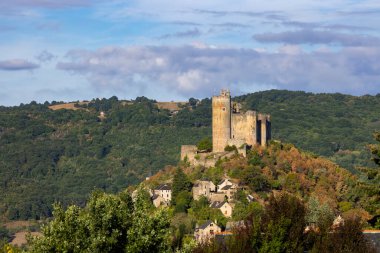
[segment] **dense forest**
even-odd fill
[[[53,202],[58,201],[65,205],[74,203],[83,206],[90,193],[95,189],[101,189],[107,192],[116,192],[138,182],[168,165],[178,164],[180,145],[196,143],[205,136],[211,136],[211,100],[207,98],[202,100],[191,99],[179,112],[174,114],[165,109],[159,109],[155,101],[140,96],[132,101],[119,101],[117,97],[106,99],[96,99],[87,104],[77,104],[78,110],[52,110],[48,107],[57,102],[40,104],[34,103],[12,107],[0,107],[0,214],[12,219],[42,218],[51,215]],[[241,102],[245,108],[272,114],[272,131],[274,139],[293,143],[300,148],[327,157],[354,172],[358,173],[358,166],[371,166],[370,155],[367,144],[372,142],[372,134],[380,125],[380,95],[358,97],[339,94],[318,94],[273,90],[236,97],[235,100]],[[106,117],[99,117],[100,112],[104,112]]]

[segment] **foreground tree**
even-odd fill
[[[321,252],[330,253],[344,253],[348,252],[363,253],[374,253],[377,251],[375,249],[365,237],[362,231],[363,224],[361,222],[359,218],[355,217],[344,220],[346,221],[343,224],[337,228],[323,235],[321,239],[316,241],[312,250],[310,251],[313,253]]]
[[[265,208],[264,212],[261,217],[252,215],[245,222],[243,226],[238,227],[233,231],[233,235],[226,239],[223,243],[213,240],[208,244],[198,246],[194,252],[229,252],[233,253],[242,252],[265,253],[303,252],[303,234],[305,226],[305,208],[303,204],[298,198],[288,194],[283,194],[276,197],[272,195],[269,200],[269,204]]]
[[[86,206],[82,208],[74,205],[69,207],[65,211],[60,205],[55,205],[54,210],[54,219],[48,224],[42,228],[43,236],[38,238],[30,238],[30,252],[143,252],[165,252],[169,246],[168,230],[169,226],[168,218],[163,210],[158,210],[152,213],[149,207],[149,203],[144,200],[143,193],[140,191],[134,204],[127,193],[121,193],[117,195],[106,194],[102,192],[97,192],[93,193]]]
[[[276,197],[272,195],[269,200],[269,204],[266,206],[264,214],[262,218],[262,233],[263,231],[262,244],[258,252],[269,252],[273,253],[278,252],[303,252],[303,234],[305,227],[305,214],[306,212],[304,204],[297,197],[287,194],[282,194]]]

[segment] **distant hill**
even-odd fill
[[[175,109],[182,109],[175,113],[171,110],[174,105],[167,109],[144,97],[139,97],[129,103],[121,102],[115,96],[108,99],[96,99],[87,104],[73,105],[87,110],[51,110],[48,103],[42,104],[33,103],[15,107],[0,107],[0,214],[12,219],[38,218],[51,215],[51,205],[55,200],[66,204],[75,203],[83,205],[89,193],[97,187],[109,192],[116,192],[153,174],[167,165],[176,165],[179,159],[180,145],[196,143],[205,136],[211,136],[211,99],[207,98],[200,101],[191,98],[186,106],[182,103],[175,104]],[[245,109],[254,109],[272,114],[272,130],[274,138],[293,143],[301,149],[325,156],[355,172],[355,165],[371,166],[370,157],[365,148],[367,143],[372,142],[372,132],[380,127],[380,95],[357,97],[339,94],[313,94],[309,93],[272,90],[245,95],[235,98],[243,104]],[[100,111],[104,112],[104,118],[99,117]]]
[[[272,90],[270,91],[260,92],[237,97],[236,100],[241,101],[246,109],[256,109],[261,112],[271,113],[272,117],[272,128],[273,138],[292,143],[301,149],[313,152],[316,154],[325,156],[354,172],[354,166],[374,166],[369,158],[369,153],[367,148],[367,144],[373,142],[373,132],[380,129],[380,94],[373,96],[354,96],[339,94],[317,94],[301,92],[296,92],[280,90]]]

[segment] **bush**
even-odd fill
[[[228,145],[223,149],[228,152],[235,151],[237,152],[237,147],[235,145],[229,146],[231,145]]]
[[[206,151],[208,152],[212,151],[212,142],[211,138],[207,137],[205,138],[203,138],[197,145],[198,150],[202,151]]]

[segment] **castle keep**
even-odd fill
[[[207,153],[198,151],[196,145],[183,145],[181,148],[181,160],[185,160],[185,159],[193,165],[201,165],[207,167],[214,166],[216,161],[219,159],[231,157],[235,153],[230,151],[225,151],[226,146],[235,146],[238,152],[244,156],[246,155],[246,150],[247,146],[251,146],[260,145],[264,147],[271,138],[271,128],[270,115],[258,113],[255,111],[242,112],[240,104],[231,101],[230,91],[226,90],[222,90],[219,96],[212,96],[212,135],[213,149],[212,153]]]
[[[267,142],[271,137],[271,130],[270,115],[263,114],[252,111],[248,111],[243,114],[240,110],[241,106],[237,103],[232,103],[230,93],[228,90],[222,90],[220,96],[212,96],[212,126],[213,148],[213,152],[224,152],[224,150],[227,145],[239,147],[245,144],[252,146],[257,145],[266,146]]]

